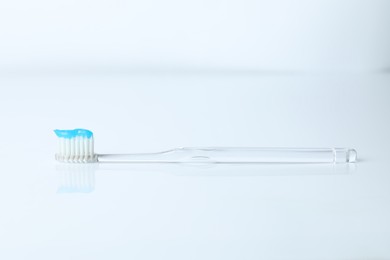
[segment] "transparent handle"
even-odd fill
[[[98,155],[98,162],[104,162],[153,163],[345,163],[356,162],[357,154],[354,149],[342,148],[243,148],[229,148],[208,147],[204,148],[180,148],[158,153],[136,154],[104,154]]]

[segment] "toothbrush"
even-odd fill
[[[96,154],[94,151],[94,140],[92,131],[84,129],[76,129],[72,130],[54,130],[59,142],[58,151],[55,156],[57,161],[69,163],[94,163],[98,162],[111,163],[238,163],[339,163],[354,163],[357,159],[357,154],[354,149],[344,148],[279,148],[233,147],[213,147],[191,148],[177,148],[166,151],[154,153],[126,154]]]

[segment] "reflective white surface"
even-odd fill
[[[0,118],[1,122],[0,227],[0,259],[7,259],[233,259],[390,259],[390,179],[389,148],[390,74],[311,75],[307,74],[274,75],[242,74],[161,74],[117,75],[0,77]],[[183,146],[235,146],[352,147],[358,149],[358,164],[340,165],[206,165],[196,166],[174,165],[116,165],[106,164],[78,165],[58,164],[53,160],[57,142],[53,128],[89,128],[95,132],[96,153],[150,152]]]

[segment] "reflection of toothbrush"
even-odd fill
[[[95,187],[95,171],[99,168],[99,164],[81,164],[83,165],[77,164],[56,164],[56,170],[58,174],[59,179],[57,193],[89,193],[94,191]]]
[[[256,148],[234,147],[235,148],[223,147],[187,148],[178,148],[162,152],[155,153],[133,154],[94,154],[94,147],[93,132],[83,129],[75,129],[73,130],[55,130],[56,135],[59,137],[59,149],[56,155],[57,161],[72,163],[114,162],[131,163],[345,163],[356,162],[357,154],[354,149],[342,148]]]

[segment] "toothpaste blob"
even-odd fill
[[[55,134],[60,138],[65,138],[69,139],[77,137],[81,137],[90,138],[94,135],[93,134],[90,130],[82,129],[75,129],[73,130],[54,130]]]

